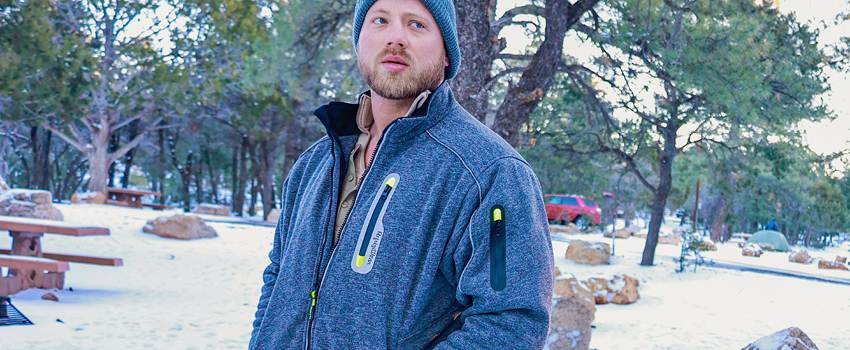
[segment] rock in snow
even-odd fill
[[[662,244],[679,245],[681,241],[681,236],[680,236],[673,234],[667,234],[663,235],[659,235],[658,240],[658,244]]]
[[[833,261],[819,260],[818,263],[818,268],[821,269],[825,269],[846,270],[850,270],[849,268],[842,263],[841,262]]]
[[[610,260],[610,246],[606,243],[591,243],[579,240],[575,240],[570,243],[566,252],[566,259],[571,260],[577,263],[587,265],[596,265],[609,264]]]
[[[95,191],[93,192],[74,193],[71,198],[71,203],[76,204],[82,203],[97,204],[105,204],[107,199],[106,193]]]
[[[812,341],[803,331],[796,327],[791,327],[768,336],[761,338],[741,350],[818,350],[817,346]]]
[[[637,288],[640,285],[638,280],[625,275],[617,275],[609,281],[603,278],[592,278],[582,283],[590,290],[597,305],[601,305],[610,303],[622,305],[632,304],[640,298]]]
[[[231,214],[230,207],[224,205],[220,205],[205,203],[201,203],[195,208],[194,213],[224,216],[228,216]]]
[[[44,190],[18,189],[12,189],[0,193],[0,215],[54,220],[63,221],[63,213],[53,206],[52,201],[52,193]]]
[[[549,229],[551,233],[565,233],[570,234],[577,233],[581,233],[582,231],[578,226],[571,222],[564,225],[549,224]]]
[[[629,238],[633,233],[632,231],[627,228],[622,228],[617,230],[613,233],[616,238]],[[612,238],[612,233],[610,232],[604,232],[604,237]]]
[[[550,317],[549,335],[547,343],[550,350],[558,350],[563,349],[567,350],[580,349],[584,350],[589,349],[589,345],[591,333],[591,324],[595,318],[595,304],[590,291],[571,274],[562,275],[556,267],[553,303],[553,307]]]
[[[792,262],[800,263],[804,264],[808,264],[812,263],[813,259],[811,257],[805,249],[801,249],[803,250],[796,251],[792,251],[789,256],[789,261]]]
[[[553,307],[551,312],[549,340],[553,342],[548,344],[549,350],[588,350],[590,341],[591,329],[590,323],[593,317],[593,313],[585,307],[583,303],[573,298],[554,297],[553,302]]]
[[[205,224],[204,219],[194,215],[177,214],[171,217],[161,217],[147,222],[143,229],[144,232],[155,234],[161,237],[168,238],[182,239],[186,240],[200,238],[212,238],[218,236],[215,230],[211,227]]]
[[[750,243],[746,245],[742,251],[742,255],[744,256],[759,257],[763,254],[761,247],[755,244]]]

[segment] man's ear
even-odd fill
[[[447,67],[450,65],[449,57],[446,55],[444,58],[444,66]]]

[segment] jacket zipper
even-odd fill
[[[494,291],[502,291],[506,286],[506,243],[505,212],[502,206],[496,205],[491,210],[492,218],[490,240],[490,260],[491,286]]]
[[[311,346],[310,342],[313,328],[313,316],[316,311],[316,307],[318,299],[319,293],[327,275],[327,270],[321,276],[318,287],[315,288],[311,293],[311,304],[307,327],[305,343],[305,349],[310,350]],[[364,172],[360,184],[362,185],[369,174],[371,169],[374,164],[377,155],[383,145],[383,139],[397,120],[397,119],[388,125],[382,134],[378,142],[378,146],[373,153],[371,163]],[[358,195],[355,195],[350,209],[343,222],[340,233],[342,232],[346,226],[349,218],[357,202]],[[328,264],[330,263],[337,249],[339,242],[332,249]],[[321,248],[323,249],[327,240],[327,234],[323,239]],[[328,223],[330,222],[330,216],[329,214]],[[318,274],[319,266],[316,273]],[[340,240],[343,238],[340,235]],[[324,263],[323,261],[319,263]]]
[[[376,204],[364,235],[358,255],[356,265],[358,267],[362,266],[371,238],[373,231],[383,209],[389,194],[393,187],[393,185],[387,183],[384,188],[378,201]]]
[[[318,292],[319,289],[314,280],[314,287],[310,294],[311,303],[308,313],[308,321],[305,334],[305,349],[310,349],[309,342],[311,337],[313,317],[315,311]],[[323,234],[322,242],[318,251],[319,261],[313,273],[318,277],[323,261],[322,262],[323,251],[327,241],[327,235]],[[337,141],[332,141],[331,149],[334,160],[332,168],[332,172],[336,172],[337,158],[335,150],[338,143]],[[326,224],[326,229],[330,224],[330,219],[332,215],[333,206],[330,206],[328,210],[329,214]],[[337,181],[332,175],[331,177],[331,181]],[[331,194],[338,196],[338,194]]]

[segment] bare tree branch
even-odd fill
[[[107,164],[111,164],[118,159],[123,156],[132,149],[136,147],[146,136],[146,134],[152,130],[149,128],[139,133],[133,140],[132,140],[111,154],[109,155]],[[151,125],[157,125],[162,121],[162,117],[160,117],[153,121]]]
[[[82,145],[73,139],[51,125],[45,121],[42,126],[57,135],[64,140],[84,154],[88,154],[86,148]]]

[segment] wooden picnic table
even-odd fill
[[[141,198],[143,196],[149,195],[158,196],[162,196],[162,192],[142,190],[135,190],[116,188],[111,188],[107,188],[107,204],[120,205],[130,207],[141,208],[146,205],[142,203]],[[147,205],[155,208],[155,206],[149,205]]]
[[[46,233],[79,237],[90,236],[105,236],[110,234],[108,228],[99,227],[49,220],[6,216],[0,215],[0,230],[8,230],[13,238],[12,249],[0,249],[0,266],[9,267],[8,276],[0,276],[0,296],[7,296],[29,288],[62,289],[64,284],[64,272],[69,270],[68,262],[73,262],[112,266],[123,266],[123,260],[119,258],[109,258],[90,256],[50,253],[43,252],[41,247],[40,238]]]
[[[752,236],[752,234],[742,233],[733,233],[731,236],[732,239],[729,240],[730,243],[737,243],[740,248],[743,248],[746,244],[747,240]]]

